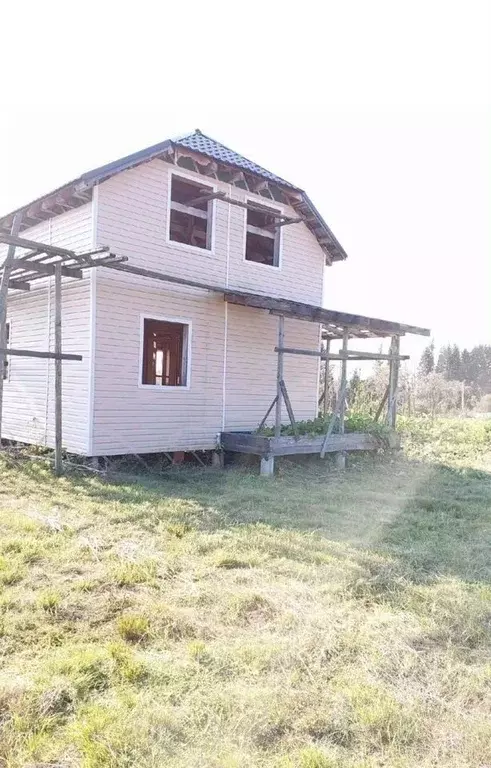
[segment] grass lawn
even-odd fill
[[[327,462],[280,463],[280,475],[271,481],[244,470],[175,470],[157,479],[125,477],[114,481],[77,475],[54,479],[42,462],[12,464],[0,458],[0,767],[125,768],[410,768],[488,768],[491,764],[491,473],[491,438],[483,424],[445,422],[425,428],[410,422],[406,456],[354,461],[346,472],[336,472]]]

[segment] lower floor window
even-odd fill
[[[146,385],[169,386],[186,386],[188,382],[188,360],[189,326],[183,323],[148,318],[144,318],[143,329],[142,383]]]

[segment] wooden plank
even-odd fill
[[[259,425],[257,429],[259,433],[263,427],[264,427],[269,416],[271,412],[275,406],[277,401],[277,396],[275,396],[266,413]]]
[[[28,357],[44,359],[52,359],[56,360],[58,357],[62,360],[81,361],[83,360],[83,356],[77,354],[63,353],[59,356],[56,352],[50,352],[22,349],[13,349],[9,347],[0,348],[0,355],[9,356],[13,356]]]
[[[232,303],[270,310],[274,314],[282,314],[300,319],[304,319],[325,324],[336,324],[343,327],[359,327],[389,336],[395,334],[412,333],[426,336],[430,335],[431,330],[375,318],[335,311],[286,299],[247,293],[231,290],[227,290],[225,294],[225,300]]]
[[[255,434],[245,433],[222,432],[220,436],[220,445],[224,450],[257,455],[268,455],[271,451],[271,439],[267,437]]]
[[[323,408],[324,418],[326,418],[328,411],[328,406],[329,374],[329,362],[330,340],[326,340],[325,357],[324,355],[325,367],[324,371],[325,379],[324,383],[323,400]]]
[[[0,284],[0,442],[1,440],[2,412],[3,408],[3,388],[5,364],[5,349],[7,345],[7,336],[6,332],[7,324],[7,314],[8,292],[10,285],[10,278],[12,270],[11,264],[15,257],[16,244],[10,243],[3,266]],[[13,219],[10,237],[15,239],[20,229],[22,218],[22,213],[16,213]]]
[[[171,210],[172,210],[206,220],[209,217],[207,211],[195,208],[175,201],[171,201],[170,206]]]
[[[221,286],[217,286],[210,284],[190,280],[134,266],[129,264],[115,263],[100,264],[103,267],[156,280],[211,291],[223,293],[225,289]]]
[[[276,236],[275,233],[271,232],[267,229],[251,225],[247,225],[247,232],[253,234],[263,237],[269,238],[274,240]]]
[[[275,419],[275,439],[279,439],[281,432],[281,420],[282,394],[281,382],[283,378],[284,360],[283,353],[279,350],[277,357],[277,385]],[[278,347],[281,349],[284,345],[284,316],[280,315],[278,319]]]
[[[346,352],[334,353],[329,355],[329,360],[390,360],[395,359],[394,356],[380,353],[353,352],[349,350]],[[320,358],[324,360],[326,359],[326,353],[322,351],[283,347],[280,351],[280,347],[275,347],[275,352],[281,351],[286,354],[311,356]],[[409,356],[402,356],[398,355],[397,360],[405,360],[410,359]]]
[[[56,263],[55,268],[55,351],[57,356],[55,360],[55,473],[61,476],[63,467],[62,464],[62,361],[61,357],[62,351],[62,278],[61,263]]]
[[[374,419],[376,423],[379,419],[383,410],[389,394],[390,386],[391,385],[387,385],[382,399],[380,403],[374,418]]]
[[[292,427],[295,435],[298,435],[298,430],[293,410],[287,389],[284,379],[281,379],[280,386],[285,403],[290,421]]]
[[[46,264],[38,262],[28,261],[16,259],[12,262],[13,269],[23,269],[23,274],[18,276],[25,278],[25,273],[31,271],[38,272],[44,275],[54,275],[55,273],[56,264]],[[72,269],[62,266],[61,269],[61,274],[66,277],[72,277],[78,279],[82,279],[83,275],[81,269],[77,268]]]
[[[77,255],[74,251],[63,248],[57,246],[49,245],[39,242],[26,239],[13,234],[11,235],[0,233],[0,242],[16,247],[29,249],[55,256],[64,256],[76,259]]]
[[[346,383],[343,388],[341,385],[338,394],[338,395],[332,416],[322,442],[320,450],[320,457],[323,458],[327,449],[326,447],[328,443],[333,431],[338,418],[341,403],[344,399],[346,394]]]
[[[19,281],[12,279],[14,280],[9,280],[9,281],[8,285],[9,289],[13,289],[23,291],[30,291],[30,284],[24,281]]]
[[[282,437],[279,443],[274,443],[272,447],[273,454],[277,456],[284,455],[307,454],[319,454],[321,449],[325,442],[324,453],[365,450],[376,450],[382,447],[381,441],[375,436],[365,433],[350,433],[342,435],[338,434],[331,435],[326,442],[324,436],[312,437],[307,436],[298,438]]]
[[[397,359],[400,346],[400,340],[399,336],[393,336],[391,343],[391,352],[394,358],[390,363],[389,385],[388,404],[388,412],[387,416],[388,424],[392,429],[395,429],[397,413],[397,399],[398,389],[399,367],[399,360]]]
[[[347,359],[343,359],[341,363],[340,387],[344,391],[344,395],[340,398],[339,415],[339,433],[344,435],[345,429],[346,394],[347,386]],[[349,339],[349,330],[345,329],[343,336],[343,340],[342,351],[343,355],[347,355]]]

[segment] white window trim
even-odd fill
[[[248,210],[244,208],[244,225],[243,248],[243,254],[242,261],[246,264],[269,270],[273,269],[281,273],[283,264],[283,227],[279,227],[278,260],[278,264],[274,265],[264,264],[246,259],[247,224],[247,216]],[[255,203],[265,208],[269,208],[274,212],[278,212],[282,216],[286,215],[284,206],[280,204],[275,203],[267,198],[263,198],[259,196],[252,197],[246,196],[245,203]]]
[[[140,313],[140,334],[139,357],[138,384],[139,389],[162,391],[189,391],[191,387],[192,337],[192,321],[189,319],[164,316],[157,315],[153,313],[147,312],[145,313]],[[182,385],[169,385],[147,384],[143,384],[143,363],[144,341],[144,323],[145,319],[163,322],[181,324],[187,326],[186,363],[186,384]]]
[[[10,383],[11,377],[11,364],[12,356],[5,356],[5,358],[8,362],[7,371],[7,377],[3,379],[3,385]],[[12,345],[12,324],[11,319],[7,317],[6,323],[9,327],[9,340],[7,344],[7,348],[10,348]],[[3,377],[3,371],[2,374]]]
[[[176,176],[196,184],[203,184],[203,187],[209,187],[213,192],[217,192],[218,186],[206,177],[204,178],[196,174],[172,168],[168,175],[167,206],[166,239],[166,243],[170,246],[207,256],[215,256],[215,250],[216,214],[216,197],[212,202],[210,227],[211,225],[211,249],[202,248],[184,243],[180,243],[171,239],[170,234],[171,196],[172,178]]]

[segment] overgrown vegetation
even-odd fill
[[[390,430],[385,424],[375,421],[372,416],[361,413],[350,413],[345,417],[344,424],[346,432],[362,432],[377,435],[382,439],[387,437]],[[320,436],[325,434],[332,417],[333,413],[328,413],[325,417],[321,416],[312,420],[296,421],[297,434],[301,436]],[[296,435],[291,423],[283,423],[281,429],[281,435],[288,436]],[[267,436],[274,436],[275,432],[274,427],[263,427],[260,434]]]
[[[400,421],[408,457],[353,459],[347,472],[336,472],[326,461],[279,462],[279,476],[270,481],[245,471],[171,470],[161,478],[126,476],[114,481],[80,475],[54,479],[42,462],[10,463],[0,458],[0,767],[55,766],[62,768],[339,768],[483,768],[491,763],[491,581],[491,475],[490,431],[481,423],[458,421]]]

